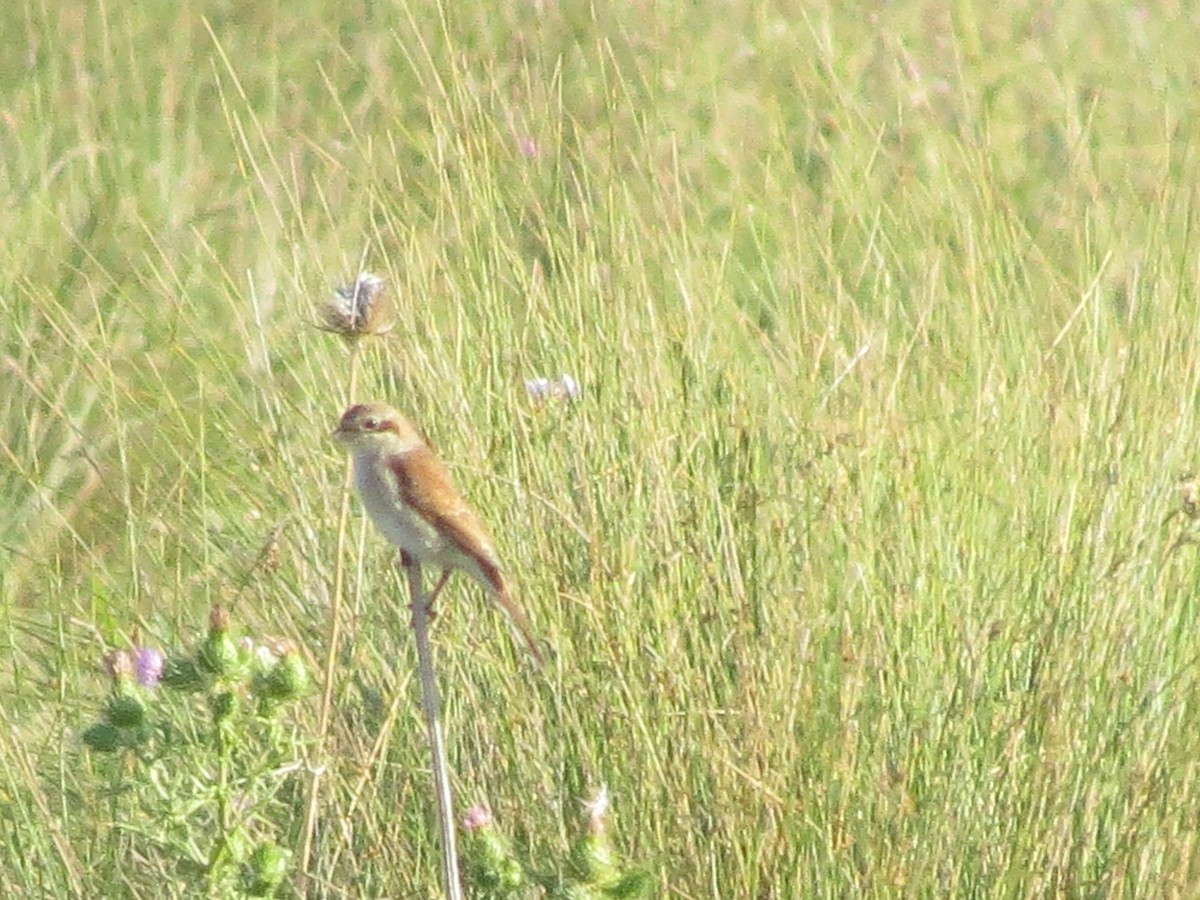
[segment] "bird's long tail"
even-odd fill
[[[509,596],[506,590],[502,589],[498,591],[488,591],[492,598],[505,614],[520,637],[526,649],[540,668],[545,662],[544,657],[533,635],[531,624],[523,611]]]

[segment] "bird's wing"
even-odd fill
[[[514,603],[507,593],[499,568],[491,539],[484,525],[458,493],[445,467],[429,448],[424,446],[389,458],[387,465],[397,481],[400,499],[453,543],[464,554],[474,561],[494,593],[492,598],[506,613],[534,660],[541,666],[544,659],[535,639],[528,619],[521,608]]]
[[[446,468],[428,447],[421,447],[389,457],[387,466],[396,479],[400,498],[415,512],[432,525],[464,554],[474,559],[495,591],[503,593],[504,588],[491,538],[486,528],[458,493]]]

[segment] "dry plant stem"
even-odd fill
[[[323,690],[316,751],[318,764],[312,767],[312,777],[304,825],[298,888],[300,894],[305,895],[319,806],[321,779],[325,769],[324,758],[328,740],[333,702],[334,675],[339,651],[342,603],[345,584],[345,552],[348,529],[351,490],[353,475],[353,461],[348,459],[344,474],[336,542],[334,575],[331,596],[331,604],[326,639],[327,655],[325,663]],[[361,342],[356,340],[351,345],[350,370],[347,395],[351,402],[356,394],[361,358]]]
[[[429,596],[422,589],[421,565],[414,560],[409,559],[402,562],[407,573],[412,615],[411,623],[417,645],[420,685],[430,747],[435,792],[437,796],[446,894],[449,900],[464,900],[458,864],[453,803],[440,714],[440,706],[428,629],[430,618]]]

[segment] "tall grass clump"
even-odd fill
[[[39,897],[186,894],[171,853],[144,853],[111,816],[112,789],[127,773],[84,743],[114,687],[97,663],[114,647],[190,648],[207,609],[220,604],[248,634],[278,636],[322,685],[286,712],[298,738],[297,789],[270,807],[271,840],[294,853],[281,896],[435,896],[441,888],[411,645],[398,621],[391,553],[347,499],[344,460],[326,438],[350,394],[388,399],[418,419],[493,532],[517,597],[557,653],[542,677],[529,677],[473,589],[450,586],[435,630],[453,786],[465,804],[483,804],[535,897],[573,884],[581,799],[606,783],[618,808],[615,844],[667,897],[1189,895],[1196,893],[1200,739],[1194,497],[1198,341],[1196,15],[1185,5],[1069,1],[1044,6],[515,2],[354,6],[303,0],[286,8],[154,4],[20,5],[0,24],[0,183],[8,203],[0,233],[0,635],[0,867],[5,891]],[[367,268],[387,284],[394,327],[352,349],[314,328],[314,309],[336,284]]]

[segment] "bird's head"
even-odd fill
[[[383,403],[356,404],[346,410],[332,436],[352,451],[362,451],[374,449],[403,453],[421,446],[423,442],[415,427],[399,412]]]

